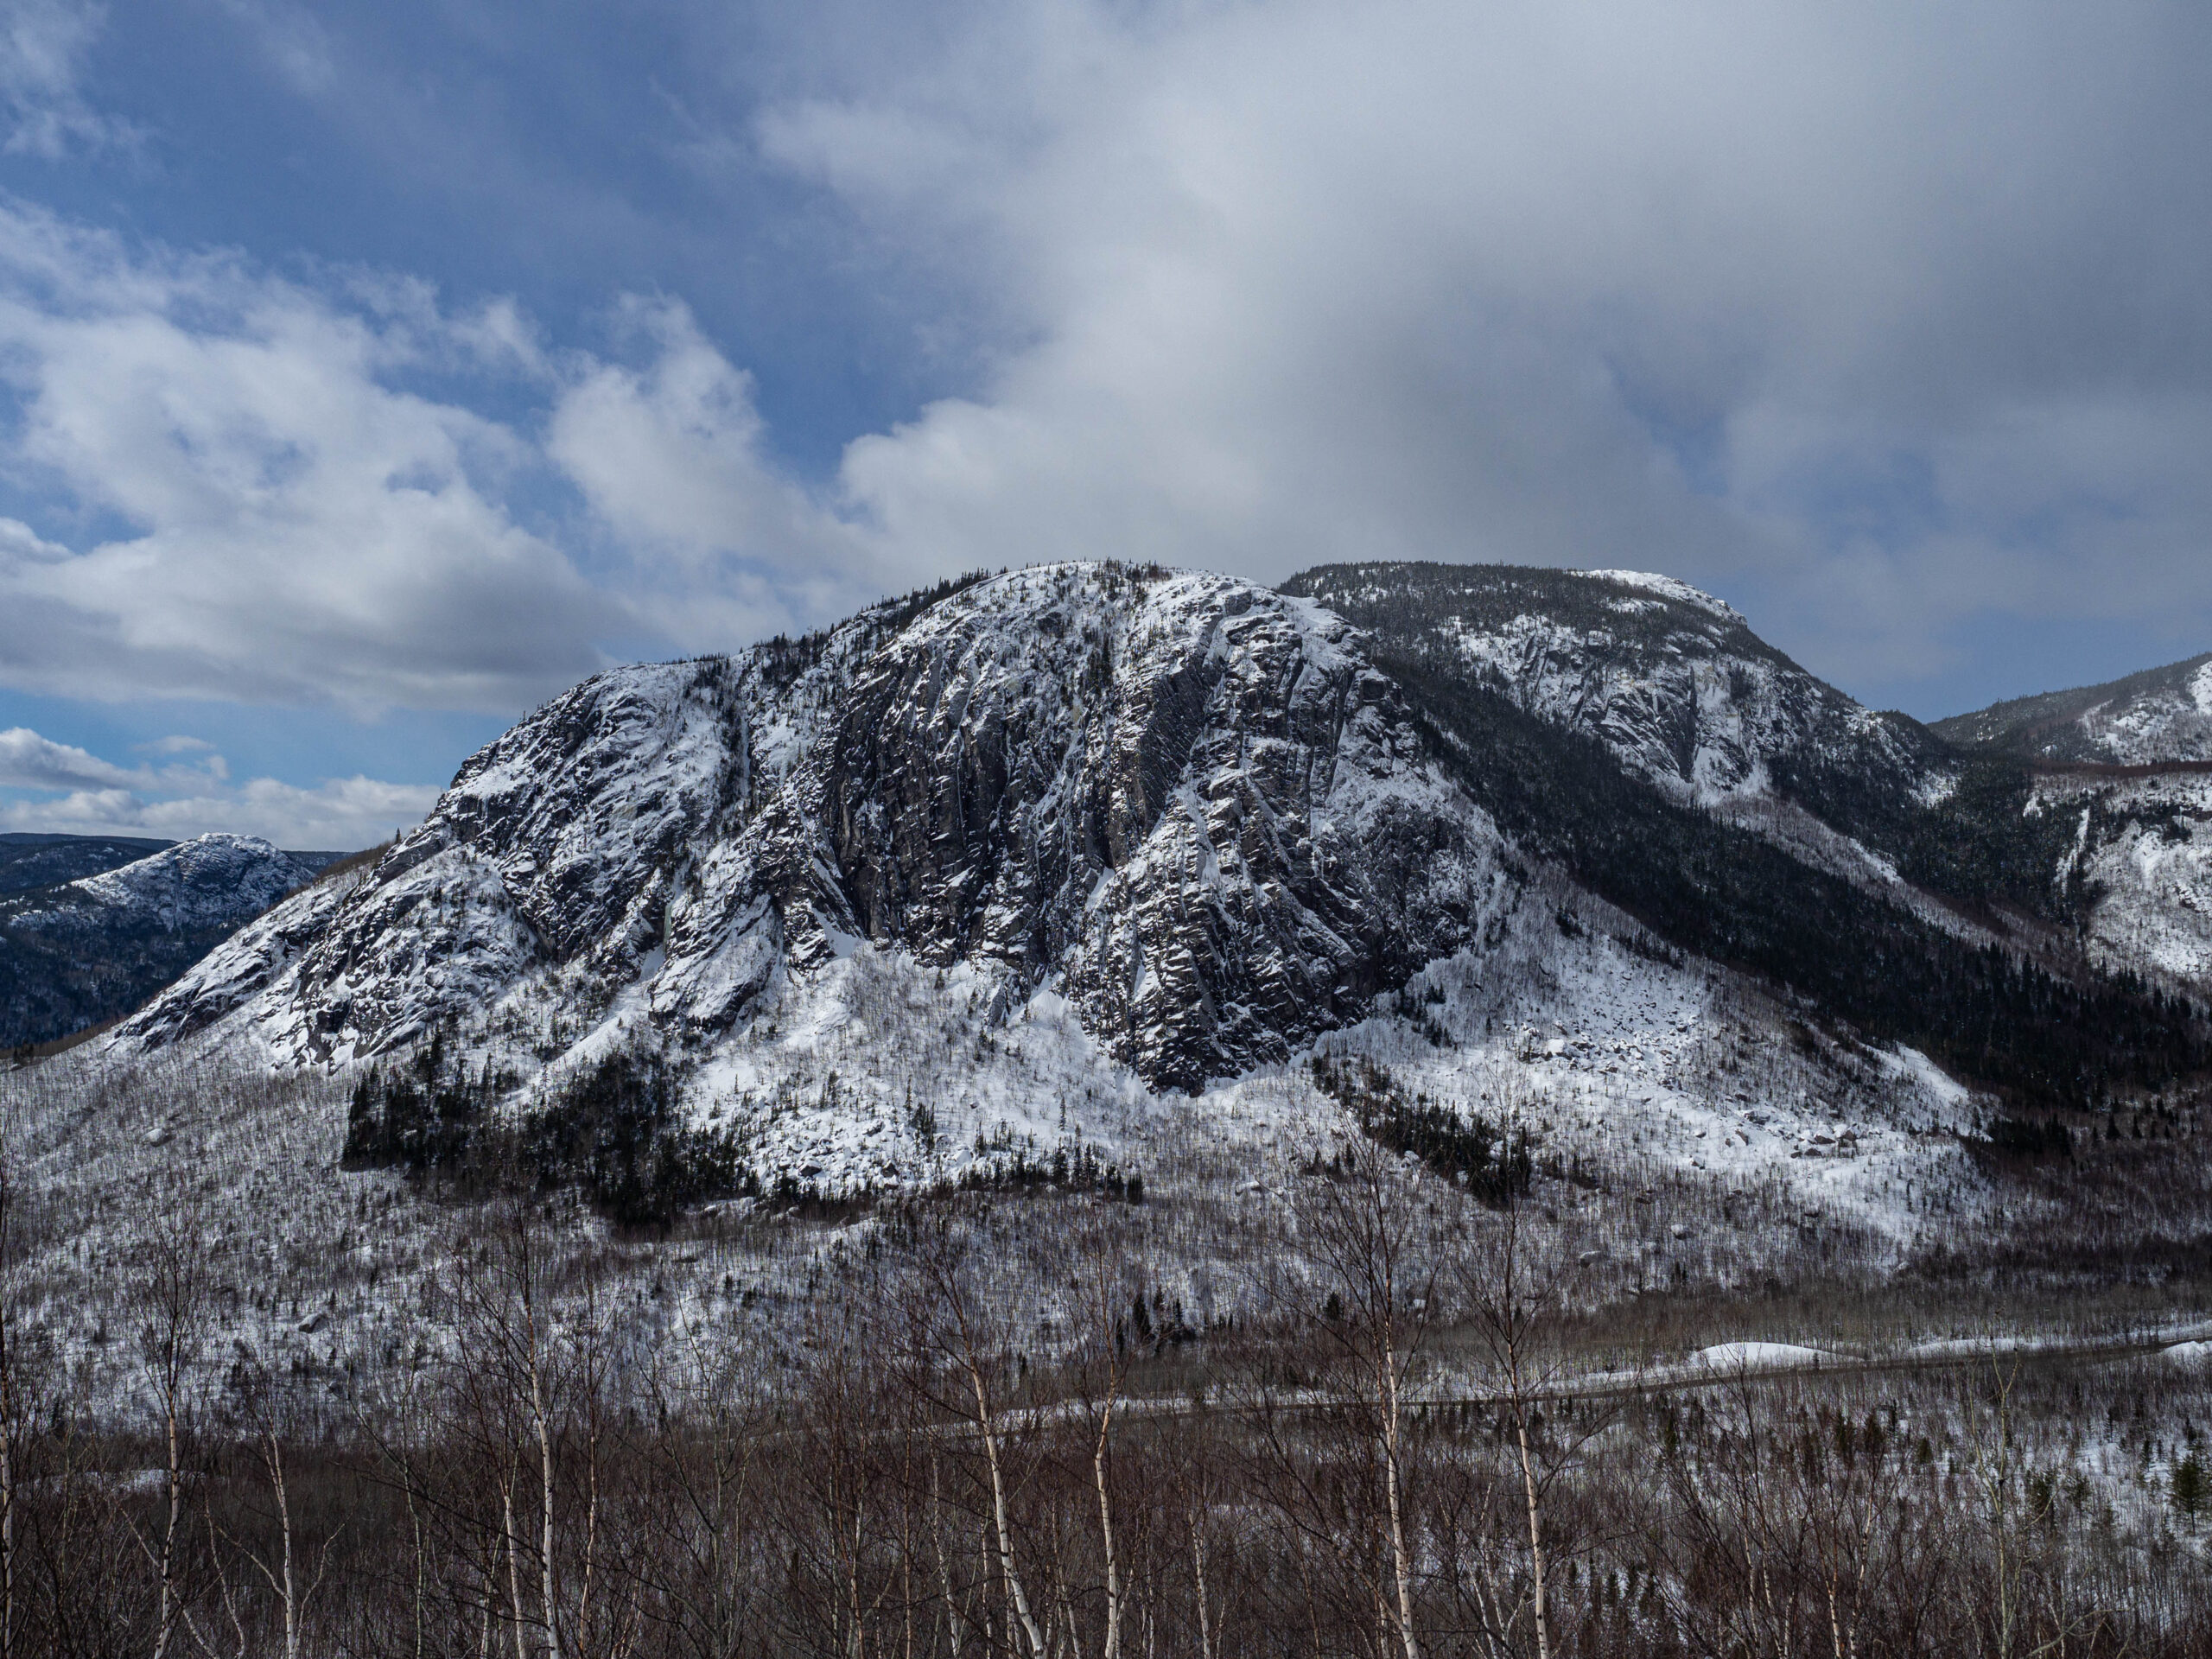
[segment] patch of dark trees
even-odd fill
[[[1523,1127],[1503,1127],[1475,1110],[1446,1106],[1422,1094],[1409,1095],[1385,1068],[1366,1059],[1334,1060],[1318,1055],[1312,1063],[1315,1085],[1348,1109],[1367,1137],[1390,1152],[1413,1155],[1437,1175],[1462,1186],[1478,1200],[1494,1206],[1529,1192],[1534,1173],[1531,1134]],[[1312,1173],[1320,1173],[1329,1166],[1321,1163]]]
[[[858,619],[865,621],[874,638],[880,639],[895,633],[934,606],[1000,572],[979,568],[884,601]],[[819,629],[796,638],[779,633],[754,647],[755,655],[770,683],[785,687],[819,662],[836,628]]]
[[[609,1219],[627,1226],[662,1226],[689,1207],[715,1198],[760,1195],[759,1180],[734,1135],[688,1123],[678,1107],[680,1077],[658,1056],[617,1051],[587,1068],[542,1107],[517,1113],[505,1108],[520,1079],[486,1063],[477,1071],[450,1055],[442,1031],[409,1062],[372,1071],[358,1084],[351,1103],[342,1162],[346,1168],[394,1167],[444,1195],[467,1199],[512,1188],[573,1188]]]
[[[1142,1174],[1132,1171],[1125,1174],[1117,1164],[1104,1162],[1087,1147],[1055,1147],[1048,1158],[1033,1156],[1028,1148],[1015,1148],[1010,1154],[995,1159],[980,1159],[961,1174],[956,1190],[965,1192],[1034,1194],[1039,1192],[1090,1194],[1133,1205],[1146,1201]]]
[[[1804,864],[1761,836],[1673,801],[1625,770],[1597,740],[1558,728],[1522,711],[1504,696],[1417,652],[1383,648],[1377,663],[1405,688],[1433,738],[1437,758],[1508,833],[1675,946],[1783,987],[1870,1038],[1917,1046],[1948,1069],[2007,1097],[2015,1110],[2093,1109],[2118,1094],[2161,1090],[2212,1068],[2212,1031],[2190,1003],[2129,973],[2061,976],[2001,948],[1967,944],[1895,904]],[[1990,855],[2003,870],[2014,855]]]
[[[1980,1148],[2002,1157],[2020,1159],[2071,1158],[2075,1141],[2069,1127],[2054,1116],[2036,1120],[2005,1115],[1996,1119],[1979,1142]]]
[[[169,931],[150,918],[92,903],[63,903],[19,924],[0,903],[0,1044],[10,1048],[49,1044],[136,1011],[231,935],[231,925]],[[48,895],[33,893],[21,906],[32,909]]]
[[[1957,785],[1948,796],[1931,805],[1907,791],[1872,783],[1847,753],[1831,757],[1800,753],[1778,757],[1770,768],[1777,790],[1834,826],[1892,857],[1904,879],[2001,926],[2006,909],[2074,927],[2084,922],[2099,893],[2068,857],[2078,832],[2077,819],[2069,811],[2026,811],[2034,777],[2026,763],[2007,756],[1984,757],[1960,761]]]

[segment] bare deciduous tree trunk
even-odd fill
[[[208,1291],[202,1248],[193,1211],[188,1206],[164,1220],[153,1242],[148,1276],[141,1288],[140,1358],[159,1419],[165,1451],[164,1474],[165,1513],[157,1542],[141,1541],[153,1560],[159,1582],[154,1649],[155,1659],[167,1659],[179,1623],[188,1621],[180,1580],[179,1554],[182,1542],[185,1446],[193,1368],[196,1363]]]
[[[985,1344],[982,1310],[972,1297],[951,1239],[940,1234],[918,1256],[907,1319],[915,1347],[909,1382],[922,1396],[971,1424],[984,1452],[996,1566],[1014,1620],[1018,1623],[1033,1659],[1049,1659],[1046,1638],[1035,1616],[1019,1567],[1003,1460],[1000,1417],[993,1399],[991,1373],[999,1357]],[[931,1379],[939,1361],[948,1362],[959,1378],[958,1387],[943,1395],[935,1393]]]
[[[13,1659],[16,1624],[16,1429],[18,1405],[14,1309],[16,1290],[14,1269],[14,1187],[10,1125],[0,1123],[0,1659]]]
[[[1477,1224],[1492,1236],[1463,1255],[1462,1274],[1468,1314],[1514,1427],[1516,1450],[1526,1523],[1530,1574],[1530,1605],[1539,1659],[1551,1659],[1552,1640],[1548,1555],[1543,1509],[1546,1477],[1541,1473],[1531,1431],[1532,1408],[1551,1376],[1538,1372],[1535,1346],[1544,1322],[1559,1302],[1561,1268],[1539,1273],[1529,1262],[1523,1213],[1516,1198],[1508,1193],[1502,1217],[1494,1224]]]
[[[1433,1261],[1418,1229],[1422,1211],[1405,1171],[1356,1131],[1331,1161],[1328,1172],[1301,1190],[1295,1209],[1300,1247],[1331,1288],[1316,1328],[1337,1351],[1351,1374],[1381,1463],[1383,1488],[1382,1528],[1389,1556],[1389,1616],[1406,1659],[1421,1659],[1413,1575],[1415,1565],[1407,1516],[1407,1389],[1424,1353],[1436,1286]]]

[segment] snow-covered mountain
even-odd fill
[[[2212,987],[2212,653],[2101,684],[2014,700],[1936,722],[1932,728],[1968,754],[2015,759],[2032,770],[2032,788],[2022,813],[2050,826],[2060,846],[2055,881],[2072,884],[2084,894],[2083,931],[2095,958],[2109,965],[2147,969],[2196,987]]]
[[[619,1010],[679,1043],[710,1042],[741,1027],[787,977],[816,974],[864,942],[933,970],[964,966],[1004,1010],[1046,988],[1068,1001],[1093,1039],[1154,1085],[1187,1087],[1286,1058],[1478,934],[1497,907],[1503,877],[1495,830],[1429,764],[1409,711],[1338,618],[1245,582],[1103,566],[1050,566],[981,582],[911,615],[887,607],[797,645],[600,676],[536,714],[467,764],[428,819],[354,886],[307,893],[236,938],[125,1028],[132,1043],[167,1041],[242,1007],[257,1035],[287,1058],[343,1059],[387,1051],[480,1010],[515,1045],[557,1052]]]
[[[10,833],[0,836],[0,896],[54,886],[114,868],[163,850],[175,843],[165,840],[47,834]]]
[[[1729,607],[1663,577],[1405,566],[1332,568],[1273,590],[1224,577],[1112,564],[1045,566],[912,595],[803,639],[599,676],[535,713],[467,764],[424,824],[369,866],[304,890],[228,939],[110,1039],[118,1058],[194,1045],[283,1065],[404,1064],[425,1045],[526,1107],[572,1091],[611,1055],[671,1068],[687,1121],[729,1136],[761,1178],[847,1186],[956,1169],[1015,1142],[1122,1145],[1165,1090],[1224,1099],[1313,1053],[1387,1053],[1440,1098],[1485,1099],[1589,1051],[1630,1094],[1577,1097],[1592,1135],[1615,1113],[1710,1112],[1727,1100],[1722,1071],[1688,1062],[1713,1007],[1800,1007],[1895,1056],[1877,1067],[1808,1038],[1777,1091],[1813,1114],[1913,1110],[1940,1122],[1967,1097],[1915,1049],[2014,1100],[2084,1104],[2194,1060],[2202,1036],[2183,1014],[2015,959],[2000,918],[1974,922],[1960,906],[2052,887],[2057,818],[2019,810],[1914,721],[1871,714],[1764,645]]]
[[[79,878],[0,897],[0,1045],[48,1041],[129,1012],[203,955],[210,946],[313,877],[329,855],[287,854],[259,838],[212,833]],[[38,849],[55,856],[51,843]]]
[[[1938,721],[1931,729],[1963,749],[2006,753],[2042,763],[2137,766],[2212,762],[2212,652],[2098,685],[2031,696]]]

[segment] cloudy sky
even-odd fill
[[[2024,691],[2106,677],[2212,647],[2212,19],[2203,4],[1379,0],[1298,3],[578,0],[0,0],[0,829],[251,830],[303,847],[358,846],[417,816],[464,754],[532,704],[604,663],[734,646],[960,569],[1072,556],[1137,556],[1275,578],[1325,559],[1395,557],[1652,568],[1719,592],[1803,663],[1869,702],[1931,717]]]

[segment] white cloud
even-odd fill
[[[357,776],[303,787],[266,778],[197,794],[150,796],[128,787],[79,788],[57,798],[0,803],[0,827],[16,831],[84,835],[134,835],[178,840],[215,830],[261,836],[283,847],[302,850],[352,850],[377,843],[424,817],[441,792],[435,786],[398,785]]]
[[[106,23],[106,7],[75,0],[10,0],[0,11],[0,114],[7,131],[0,149],[56,160],[74,149],[133,144],[140,135],[129,123],[92,110],[81,92],[82,61]]]
[[[78,747],[54,742],[28,728],[18,727],[0,732],[0,789],[67,790],[123,786],[145,781],[145,775],[111,765]]]
[[[764,454],[765,432],[749,379],[703,337],[690,311],[678,303],[630,297],[620,309],[623,332],[648,352],[641,369],[579,358],[552,410],[547,454],[580,488],[596,517],[625,550],[632,580],[632,597],[673,639],[691,648],[722,644],[842,613],[879,596],[882,589],[868,547],[849,526],[778,468]]]
[[[1534,8],[1391,0],[1143,5],[1084,0],[914,13],[868,0],[826,0],[719,84],[772,86],[780,102],[718,127],[686,78],[684,143],[722,168],[765,161],[836,200],[805,203],[810,252],[832,219],[850,225],[856,263],[912,285],[898,308],[985,328],[959,394],[851,441],[827,484],[795,480],[744,370],[676,298],[612,296],[616,345],[594,355],[554,340],[512,301],[454,308],[406,274],[320,271],[283,281],[238,257],[129,246],[22,207],[0,207],[0,375],[21,408],[0,429],[0,478],[19,498],[0,525],[0,683],[51,694],[515,710],[596,666],[603,653],[726,647],[951,570],[1067,556],[1138,556],[1275,576],[1319,560],[1388,556],[1659,567],[1752,600],[1761,627],[1840,678],[1925,672],[1966,620],[1991,611],[2211,628],[2212,306],[2200,277],[2212,260],[2212,12],[2145,0],[2087,14],[2034,0],[1948,7],[1731,0],[1686,12],[1630,0]],[[60,109],[76,87],[95,15],[33,3],[44,24],[0,94]],[[331,41],[288,3],[232,0],[303,89],[333,96]],[[777,224],[745,247],[777,257]]]
[[[517,709],[600,665],[594,639],[635,626],[622,600],[591,587],[562,551],[516,522],[505,493],[536,461],[529,445],[498,422],[399,388],[401,374],[523,346],[512,317],[490,311],[452,328],[420,301],[365,315],[224,257],[130,253],[119,242],[22,208],[0,208],[0,375],[22,403],[9,470],[78,518],[95,514],[133,527],[74,551],[11,523],[0,523],[0,676],[18,687],[79,697],[209,696],[259,702]]]
[[[441,792],[435,786],[393,784],[355,775],[306,787],[263,777],[232,785],[224,758],[205,740],[179,734],[139,747],[163,756],[192,759],[126,768],[21,727],[0,732],[0,791],[36,791],[36,798],[0,800],[0,828],[67,834],[136,834],[181,839],[211,830],[256,834],[295,849],[341,850],[368,845],[424,817]]]
[[[339,77],[331,41],[321,23],[307,10],[265,0],[222,0],[223,7],[238,22],[280,78],[294,92],[304,97],[315,97],[330,90]]]
[[[547,348],[535,323],[509,299],[451,313],[423,282],[344,272],[320,290],[274,277],[234,257],[141,250],[21,206],[0,205],[0,384],[16,392],[21,417],[0,442],[0,475],[48,505],[48,528],[0,518],[0,684],[83,698],[209,697],[245,702],[518,712],[602,665],[610,643],[626,652],[723,649],[843,613],[901,583],[904,570],[768,458],[750,384],[675,302],[625,298],[615,312],[626,362]],[[524,410],[519,426],[406,388],[425,374]],[[73,548],[66,526],[87,522],[130,527]],[[561,511],[555,485],[564,480],[582,495],[585,515]]]

